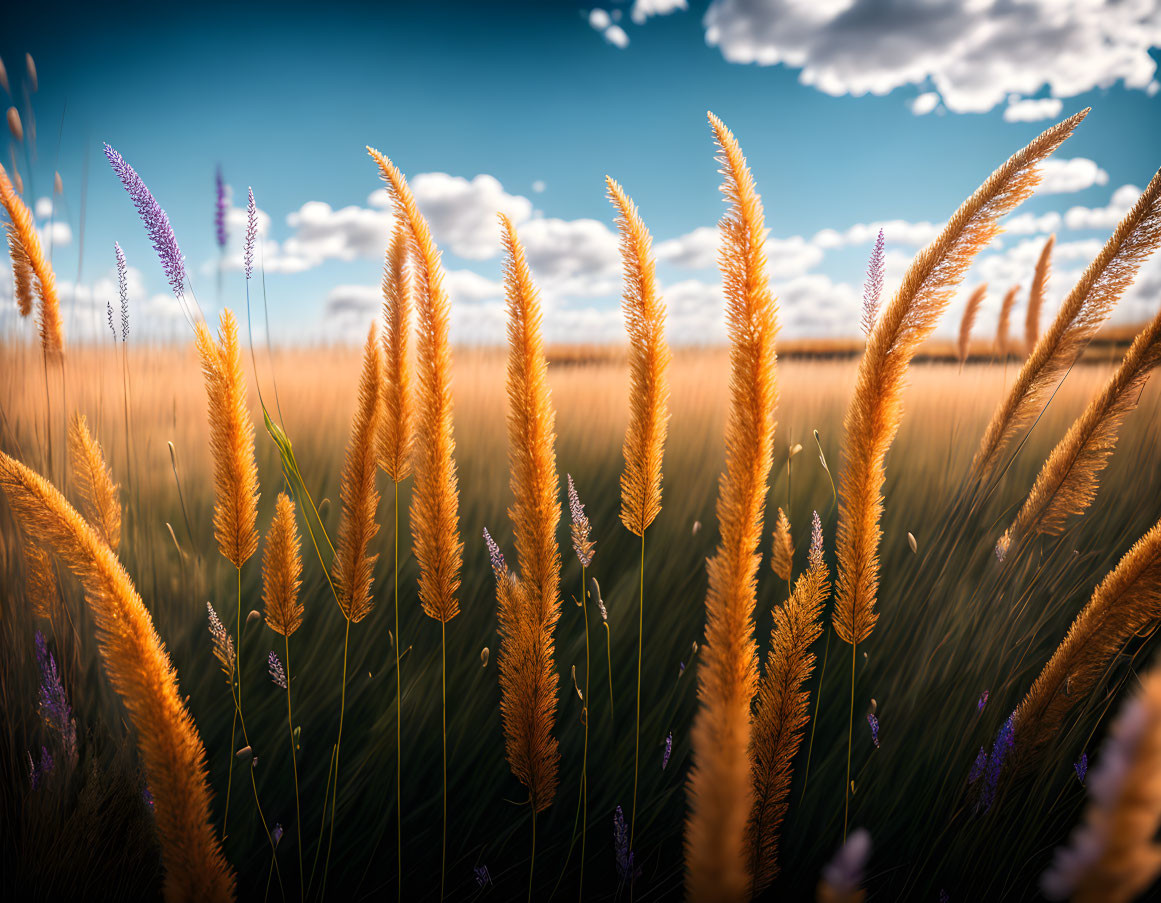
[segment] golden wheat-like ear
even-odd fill
[[[553,633],[560,614],[559,582],[561,562],[556,533],[560,518],[559,487],[555,455],[555,415],[547,382],[547,365],[541,333],[540,302],[518,238],[510,219],[499,214],[505,255],[504,280],[507,299],[509,350],[507,376],[510,485],[515,499],[509,513],[513,525],[520,582],[510,607],[511,617],[502,617],[501,660],[509,664],[508,699],[502,708],[509,762],[514,774],[527,785],[535,812],[550,806],[558,783],[559,751],[554,736],[557,678],[554,663]]]
[[[220,316],[219,339],[215,341],[203,320],[195,322],[196,347],[202,366],[207,397],[211,455],[214,463],[215,504],[214,525],[216,538],[222,555],[239,569],[256,552],[258,543],[257,522],[258,482],[254,451],[254,429],[246,402],[246,390],[239,349],[237,322],[232,312],[226,308]]]
[[[771,561],[771,567],[780,579],[789,581],[792,574],[794,551],[790,522],[784,511],[779,507],[774,530]]]
[[[856,386],[847,410],[839,490],[838,573],[833,621],[838,637],[849,643],[861,643],[870,635],[877,619],[875,607],[878,583],[885,458],[898,430],[902,413],[902,393],[907,369],[919,345],[933,332],[952,294],[976,255],[991,241],[999,229],[998,220],[1029,196],[1039,180],[1038,164],[1054,151],[1087,115],[1087,108],[1043,133],[997,168],[951,217],[940,235],[916,255],[892,301],[884,308],[860,363]]]
[[[988,284],[984,283],[977,287],[968,298],[961,320],[957,343],[957,355],[961,365],[966,361],[970,348],[971,331],[977,316],[982,302],[986,296]]]
[[[721,540],[708,564],[705,643],[699,654],[699,705],[692,730],[693,765],[688,784],[689,811],[685,829],[686,895],[693,900],[744,900],[752,887],[744,836],[755,793],[748,758],[751,730],[751,704],[757,683],[756,649],[753,634],[753,614],[767,484],[772,465],[777,395],[775,340],[777,332],[776,305],[766,279],[764,212],[749,169],[733,133],[711,112],[709,119],[720,153],[723,177],[722,191],[730,208],[719,225],[722,241],[720,256],[731,364],[730,397],[726,428],[726,460],[717,505]]]
[[[81,507],[85,517],[114,552],[119,548],[122,515],[117,486],[105,461],[100,444],[91,436],[85,416],[79,412],[74,414],[70,424],[68,440],[74,481],[82,502]]]
[[[774,609],[770,651],[758,691],[750,749],[750,758],[754,789],[754,803],[747,828],[746,841],[749,852],[754,896],[760,894],[777,876],[779,869],[777,857],[782,823],[788,810],[788,797],[793,772],[792,764],[801,742],[803,730],[808,722],[809,693],[802,689],[814,670],[815,657],[809,650],[822,631],[820,617],[829,593],[829,577],[823,556],[821,521],[815,511],[812,523],[812,537],[807,570],[800,575],[788,600]]]
[[[1014,285],[1006,292],[1002,302],[998,319],[995,343],[995,353],[1002,359],[1006,359],[1010,348],[1009,335],[1011,313],[1020,290],[1020,285]]]
[[[1055,234],[1051,234],[1046,241],[1038,258],[1031,286],[1025,320],[1025,354],[1032,354],[1039,336],[1040,313],[1043,305],[1047,283],[1051,270],[1051,258],[1055,243]]]
[[[55,621],[60,605],[59,589],[51,555],[40,545],[26,536],[23,546],[23,555],[26,572],[26,585],[30,607],[35,616],[51,622]]]
[[[36,279],[35,288],[40,301],[39,324],[43,352],[51,359],[59,359],[64,353],[64,338],[59,306],[59,299],[52,266],[44,254],[33,216],[15,190],[4,167],[0,164],[0,201],[8,213],[11,223],[9,234],[10,248],[14,235],[21,248],[21,260],[17,262],[17,253],[13,254],[14,272],[23,267],[25,258]]]
[[[1065,637],[1014,713],[1013,721],[1018,772],[1026,772],[1038,759],[1040,754],[1060,730],[1065,716],[1074,705],[1083,701],[1105,673],[1110,662],[1129,638],[1155,624],[1161,617],[1161,522],[1157,522],[1130,550],[1100,584],[1074,621]]]
[[[19,313],[23,317],[29,316],[32,311],[34,300],[34,274],[30,261],[17,232],[12,224],[5,224],[14,279],[14,293]]]
[[[374,606],[371,591],[374,563],[379,555],[367,555],[370,542],[378,531],[376,517],[379,495],[375,487],[376,463],[376,440],[378,428],[380,381],[382,366],[378,341],[373,325],[366,340],[359,391],[340,486],[341,512],[333,575],[339,606],[346,618],[357,623],[369,614]]]
[[[176,674],[149,615],[126,572],[108,545],[49,482],[7,455],[0,453],[0,486],[22,528],[48,546],[80,580],[96,624],[99,650],[110,681],[126,707],[154,802],[154,815],[165,873],[164,892],[167,901],[233,901],[234,881],[210,821],[210,792],[203,744],[179,692]]]
[[[982,478],[996,465],[1000,454],[1016,434],[1034,418],[1039,404],[1055,380],[1072,365],[1123,293],[1132,283],[1139,268],[1161,241],[1161,173],[1160,169],[1133,207],[1120,222],[1100,253],[1089,265],[1062,304],[1056,318],[1029,355],[1006,398],[997,408],[983,436],[972,465],[976,478]]]
[[[1150,887],[1161,870],[1161,846],[1157,842],[1157,832],[1161,824],[1161,669],[1156,667],[1142,679],[1140,690],[1122,706],[1087,782],[1091,790],[1083,825],[1074,831],[1070,846],[1058,849],[1053,864],[1041,878],[1041,888],[1048,900],[1071,900],[1075,903],[1131,903]]]
[[[459,613],[458,595],[463,548],[459,528],[459,496],[454,456],[453,411],[451,383],[452,359],[449,331],[450,304],[443,286],[443,273],[439,252],[406,180],[394,164],[378,151],[368,148],[384,179],[398,220],[407,226],[414,265],[417,318],[417,389],[414,402],[417,413],[416,440],[413,455],[414,486],[410,511],[413,547],[419,568],[419,593],[424,612],[445,624]]]
[[[1033,532],[1051,535],[1060,535],[1068,517],[1082,514],[1095,498],[1100,476],[1115,448],[1121,423],[1137,405],[1145,381],[1161,360],[1161,312],[1138,335],[1118,368],[1048,457],[1032,489],[1012,524],[1001,539],[997,549],[1001,559],[1014,541]]]
[[[263,594],[266,624],[277,633],[288,637],[294,633],[302,623],[304,608],[299,596],[302,569],[301,546],[296,527],[294,503],[284,491],[277,496],[274,518],[267,536],[263,562]]]
[[[411,284],[407,268],[410,241],[405,227],[399,224],[394,233],[387,252],[382,287],[383,297],[383,344],[384,368],[382,392],[382,411],[379,424],[378,451],[380,465],[394,483],[402,482],[411,473],[411,451],[413,442],[412,403],[410,395],[410,378],[408,352],[411,311]]]
[[[621,479],[621,519],[630,532],[641,537],[660,511],[662,495],[662,468],[669,416],[669,386],[667,373],[671,355],[664,333],[666,311],[658,293],[651,237],[634,204],[615,180],[606,176],[608,196],[618,211],[617,219],[625,279],[622,306],[629,342],[630,398],[630,418],[623,446],[625,466]]]

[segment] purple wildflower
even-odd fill
[[[977,805],[977,810],[988,811],[994,803],[1005,759],[1014,746],[1014,715],[1010,715],[1001,727],[998,733],[984,771],[984,784],[981,791],[981,797]]]
[[[47,747],[42,746],[39,770],[39,775],[41,779],[46,777],[54,770],[54,759]]]
[[[847,839],[823,870],[822,877],[823,884],[830,890],[830,899],[844,899],[852,897],[862,884],[865,867],[871,851],[871,840],[869,832],[862,827],[851,832]]]
[[[280,659],[274,651],[270,651],[268,657],[268,667],[270,676],[273,682],[283,690],[287,690],[287,678]]]
[[[869,260],[863,296],[863,309],[861,325],[866,335],[870,335],[874,329],[878,314],[880,298],[884,282],[884,254],[885,240],[883,231],[880,229]]]
[[[495,576],[498,581],[504,578],[507,573],[507,566],[505,560],[501,551],[487,529],[483,528],[483,534],[488,550],[493,571]]]
[[[977,703],[977,711],[982,712],[987,703],[989,696],[989,690],[984,690],[980,696]]]
[[[119,244],[115,242],[115,253],[117,264],[121,320],[121,337],[123,342],[127,340],[129,328],[127,273],[127,267],[125,255]],[[112,315],[110,309],[110,325],[112,328]]]
[[[44,634],[37,630],[35,639],[38,659],[41,675],[41,684],[39,690],[39,707],[40,713],[45,722],[60,738],[70,764],[75,766],[78,758],[75,720],[53,656],[48,652]]]
[[[272,832],[272,840],[276,848],[279,844],[284,832],[281,824],[276,822]]]
[[[683,676],[686,666],[685,662],[682,660],[679,664],[679,678]]]
[[[107,158],[129,194],[148,232],[175,296],[179,298],[183,297],[186,278],[185,263],[167,215],[157,202],[141,178],[116,150],[106,143],[104,147]]]
[[[483,888],[492,884],[492,880],[490,874],[486,865],[473,867],[473,872],[478,888]]]
[[[1088,766],[1087,754],[1082,752],[1081,756],[1075,764],[1074,762],[1074,768],[1079,781],[1082,785],[1084,784]]]
[[[945,889],[941,889],[939,893],[939,903],[950,903],[950,897],[948,893]]]
[[[671,757],[673,740],[672,730],[667,734],[663,756],[662,765],[662,770],[665,770]]]
[[[572,524],[571,537],[574,550],[582,567],[588,568],[591,564],[595,553],[595,544],[589,538],[591,526],[570,473],[567,477],[569,507]]]
[[[146,782],[142,788],[141,796],[143,801],[152,813],[155,809],[155,805],[153,796],[150,788]]]
[[[115,343],[117,339],[117,333],[114,325],[113,312],[111,301],[107,301],[107,321]]]
[[[226,187],[222,177],[221,167],[218,167],[216,171],[215,227],[217,243],[223,250],[227,243],[226,221],[227,205]]]
[[[876,716],[872,713],[868,713],[866,717],[871,731],[871,737],[875,747],[880,748],[879,735],[879,722]]]
[[[635,864],[634,854],[629,848],[628,830],[621,807],[617,805],[614,817],[614,847],[616,859],[616,867],[618,875],[622,881],[633,881],[640,875],[641,871]]]
[[[974,784],[982,775],[987,764],[988,758],[985,750],[982,745],[969,773],[969,784]]]
[[[223,671],[232,682],[235,659],[235,652],[233,639],[227,632],[211,604],[207,601],[207,607],[209,623],[209,631],[211,635],[214,655],[218,660]]]
[[[257,234],[257,210],[252,188],[248,188],[247,227],[244,242],[244,268],[246,280],[250,280],[253,270],[253,261],[254,247]]]

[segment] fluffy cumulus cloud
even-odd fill
[[[410,182],[416,201],[429,223],[438,242],[462,258],[476,260],[488,259],[497,255],[501,248],[497,212],[503,212],[518,224],[531,216],[532,204],[526,197],[506,193],[498,180],[491,175],[481,174],[470,179],[437,172],[419,174]],[[371,202],[382,207],[388,206],[386,191],[381,189],[372,195]]]
[[[811,242],[822,249],[831,249],[845,246],[868,244],[875,240],[880,230],[884,233],[885,240],[889,246],[900,245],[919,247],[926,245],[939,233],[943,226],[926,221],[914,222],[902,220],[891,220],[857,224],[840,231],[832,228],[823,229],[816,233]]]
[[[1054,98],[1064,98],[1121,81],[1128,88],[1148,90],[1157,69],[1149,50],[1161,45],[1161,7],[1152,0],[1089,0],[1066,3],[1055,0],[1024,0],[1020,2],[944,0],[713,0],[705,15],[706,40],[733,63],[781,64],[800,70],[800,81],[832,95],[885,94],[902,85],[930,85],[952,112],[980,112],[992,109],[1012,94],[1027,98],[1048,88]],[[1022,107],[1015,115],[1027,115],[1036,107]]]
[[[1038,99],[1022,98],[1017,95],[1011,95],[1003,114],[1004,120],[1010,122],[1028,122],[1054,118],[1059,116],[1063,107],[1063,102],[1058,98],[1051,97]]]
[[[934,92],[924,92],[909,102],[909,107],[914,115],[925,115],[931,113],[938,107],[940,100],[939,95]]]
[[[618,10],[611,14],[603,9],[595,8],[590,11],[588,18],[589,25],[596,31],[601,34],[608,43],[620,49],[627,47],[629,43],[629,38],[623,28],[615,23],[614,16],[619,19],[620,15]]]
[[[1096,208],[1077,206],[1069,208],[1062,218],[1068,229],[1077,230],[1091,229],[1102,230],[1112,230],[1138,199],[1142,190],[1132,185],[1125,185],[1116,189],[1107,205]]]
[[[656,16],[663,16],[688,9],[687,0],[634,0],[630,15],[633,22],[637,24],[643,24],[650,18]]]
[[[1091,160],[1086,158],[1049,158],[1040,165],[1041,181],[1037,189],[1040,194],[1074,193],[1094,186],[1108,184],[1108,173]]]
[[[700,227],[682,236],[661,242],[655,247],[656,260],[686,269],[705,269],[716,265],[720,243],[718,228]],[[792,236],[788,238],[767,238],[766,249],[770,275],[778,277],[785,277],[801,275],[823,260],[824,253],[822,249],[801,236]]]

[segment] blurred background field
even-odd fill
[[[1153,381],[1127,422],[1092,511],[1006,568],[991,550],[1057,440],[1111,372],[1112,354],[1095,347],[1069,374],[985,505],[951,533],[942,532],[984,426],[1018,361],[922,362],[912,368],[903,425],[888,460],[880,626],[858,653],[851,821],[870,829],[875,846],[866,882],[875,899],[1025,899],[1079,812],[1085,794],[1071,763],[1096,749],[1110,695],[1152,651],[1151,637],[1132,643],[1052,752],[1037,776],[982,817],[963,804],[968,770],[1038,672],[1095,585],[1157,517],[1161,492],[1161,394]],[[231,706],[226,680],[212,656],[205,602],[233,624],[235,575],[212,541],[212,486],[202,378],[192,348],[128,346],[129,423],[125,422],[122,348],[70,347],[62,384],[33,348],[8,341],[0,349],[3,448],[65,486],[65,414],[85,412],[122,489],[125,518],[121,555],[170,653],[208,753],[219,826],[229,757]],[[18,532],[6,507],[0,510],[1,704],[10,727],[0,750],[4,873],[20,899],[104,893],[157,896],[160,873],[140,777],[120,704],[102,674],[87,613],[71,576],[60,575],[67,617],[49,636],[76,713],[82,753],[75,774],[60,766],[37,792],[29,792],[27,755],[48,741],[37,712],[36,627],[26,605]],[[495,596],[481,531],[486,526],[511,556],[503,350],[463,347],[455,357],[455,430],[465,552],[460,616],[448,624],[449,898],[518,897],[526,893],[530,822],[522,791],[506,765],[498,709]],[[689,728],[696,698],[696,643],[703,637],[706,556],[714,549],[728,363],[724,349],[676,351],[662,513],[647,538],[640,810],[636,845],[643,872],[632,897],[644,901],[680,897]],[[626,368],[618,352],[572,347],[550,353],[559,475],[572,474],[593,524],[598,553],[592,568],[609,611],[615,713],[610,708],[603,630],[592,600],[589,781],[586,899],[629,898],[614,869],[612,812],[631,798],[639,546],[618,520],[621,446],[628,411]],[[353,628],[337,823],[327,891],[344,900],[381,899],[394,894],[394,654],[391,644],[392,485],[381,476],[374,613]],[[768,645],[772,608],[787,592],[768,566],[770,530],[778,505],[788,511],[803,565],[812,509],[822,515],[828,560],[834,555],[835,509],[813,430],[837,481],[844,414],[858,359],[802,353],[780,362],[776,443],[756,620],[760,648]],[[439,629],[418,607],[403,484],[401,536],[404,899],[439,898],[440,778]],[[338,477],[355,397],[359,355],[339,348],[257,350],[254,363],[267,407],[280,409],[308,485],[330,530],[337,526]],[[831,637],[807,786],[805,741],[796,764],[774,898],[805,899],[841,839],[849,680],[848,647]],[[290,642],[306,861],[313,857],[338,709],[343,623],[308,541],[304,546],[306,623]],[[578,567],[561,520],[563,613],[556,632],[562,785],[538,829],[535,899],[575,899],[579,840],[563,873],[577,809],[583,724],[570,670],[584,687],[585,653]],[[278,861],[289,899],[295,897],[297,852],[284,694],[268,678],[265,657],[282,643],[258,621],[244,629],[246,710],[266,817],[284,826]],[[226,855],[237,870],[244,899],[281,899],[248,789],[235,777]],[[266,434],[247,356],[262,494],[258,524],[264,533],[283,482],[275,447]],[[243,568],[243,612],[261,608],[259,557]],[[863,719],[873,701],[881,726],[878,750]],[[472,870],[486,865],[493,885],[479,889]],[[663,771],[663,748],[671,731],[674,753]]]

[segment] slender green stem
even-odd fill
[[[225,809],[224,811],[222,833],[224,842],[228,835],[228,820],[232,786],[232,774],[235,756],[235,744],[237,720],[237,712],[235,711],[232,723],[229,753],[228,780]],[[234,674],[232,673],[230,679],[232,684],[234,678]]]
[[[613,688],[613,678],[611,662],[611,632],[607,620],[602,621],[606,634],[606,643],[609,693],[610,699],[610,724],[615,726]]]
[[[636,711],[633,796],[629,848],[632,849],[635,835],[635,825],[638,788],[639,759],[640,720],[642,673],[643,639],[643,608],[644,586],[645,548],[645,532],[643,528],[641,536],[640,573],[639,616],[637,668],[637,690]]]
[[[853,711],[854,697],[856,654],[857,643],[852,643],[851,691],[850,704],[850,715],[848,731],[848,745],[847,768],[845,790],[844,823],[843,841],[846,842],[848,825],[850,790],[850,774],[851,752],[853,733]]]
[[[350,618],[347,616],[344,644],[341,697],[340,702],[340,717],[335,748],[334,781],[334,789],[331,800],[331,813],[329,834],[320,894],[325,898],[325,891],[333,842],[335,819],[335,813],[339,784],[339,760],[341,748],[341,740],[345,708],[345,696],[349,646]]]
[[[312,867],[311,877],[307,885],[307,896],[313,887],[313,883],[322,846],[322,839],[326,823],[327,802],[330,797],[332,777],[334,772],[336,747],[332,746],[332,754],[328,762],[327,782],[325,786],[320,822],[319,835],[319,843],[316,847],[316,852]]]
[[[446,622],[441,620],[441,707],[442,749],[442,768],[443,790],[441,864],[441,874],[440,901],[444,899],[445,891],[447,828],[447,739],[446,716]]]
[[[809,774],[813,743],[820,705],[829,648],[829,643],[831,632],[828,627],[826,635],[826,642],[824,648],[824,656],[820,673],[814,715],[811,721],[811,732],[808,747],[808,753],[804,773],[802,792],[800,798],[800,804],[805,795]]]
[[[288,727],[291,750],[295,789],[296,815],[296,825],[298,844],[298,854],[300,878],[300,897],[305,898],[305,887],[302,856],[301,810],[295,745],[290,693],[291,671],[288,636],[284,635],[286,666],[286,686]]]
[[[402,901],[402,870],[401,789],[401,685],[400,660],[399,603],[399,485],[396,481],[394,487],[394,605],[395,631],[394,635],[396,692],[396,794],[395,800],[397,831],[397,899]]]

